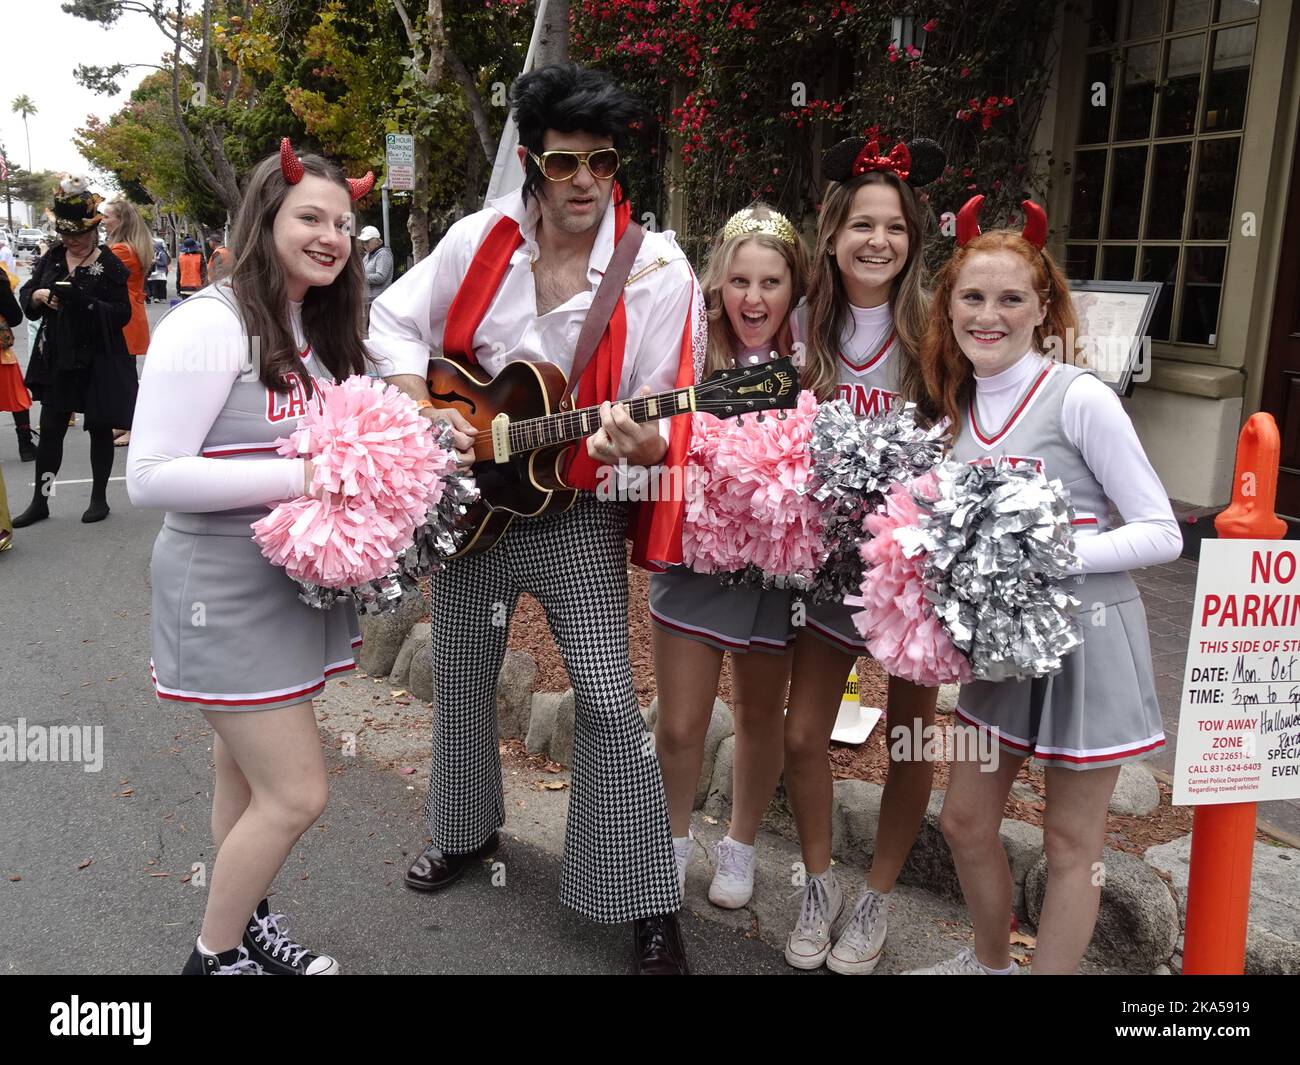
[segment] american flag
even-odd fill
[[[9,172],[6,159],[3,153],[0,151],[0,180],[4,180],[7,181],[9,177]]]

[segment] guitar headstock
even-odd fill
[[[783,357],[769,362],[717,371],[695,387],[695,409],[722,418],[760,411],[792,409],[797,406],[800,388],[798,371],[790,357]]]

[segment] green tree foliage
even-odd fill
[[[155,204],[162,211],[201,219],[208,224],[219,223],[224,214],[220,204],[187,159],[183,144],[173,122],[170,104],[171,78],[168,72],[156,72],[147,76],[130,96],[128,102],[106,122],[91,115],[85,127],[77,131],[74,142],[81,153],[97,170],[111,175],[120,188],[135,202]]]

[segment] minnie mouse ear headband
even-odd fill
[[[942,175],[947,160],[946,153],[938,143],[928,138],[915,138],[909,142],[899,142],[885,153],[881,152],[878,135],[873,134],[870,138],[852,137],[840,141],[827,150],[822,156],[822,173],[828,179],[837,182],[845,182],[861,174],[874,171],[890,172],[914,188],[929,184]]]
[[[281,139],[280,152],[281,173],[289,184],[295,185],[300,182],[305,172],[302,164],[293,149],[288,136]],[[362,178],[346,178],[352,202],[361,199],[373,189],[375,180],[373,172],[368,170]]]
[[[1046,214],[1042,207],[1031,200],[1027,199],[1021,202],[1026,215],[1021,235],[1024,239],[1041,251],[1046,243],[1048,230]],[[982,232],[978,223],[978,215],[985,198],[983,195],[976,195],[968,200],[958,212],[956,220],[956,239],[959,246],[963,246]]]
[[[756,217],[754,207],[747,207],[735,213],[729,218],[722,231],[723,242],[734,237],[754,233],[767,233],[792,246],[798,244],[798,238],[792,225],[784,215],[774,210],[769,209],[767,218]]]

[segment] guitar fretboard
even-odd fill
[[[529,451],[545,446],[567,443],[593,435],[601,426],[600,407],[589,407],[510,423],[509,442],[511,454]],[[622,400],[633,420],[639,424],[676,414],[689,412],[692,408],[691,386],[650,395]]]

